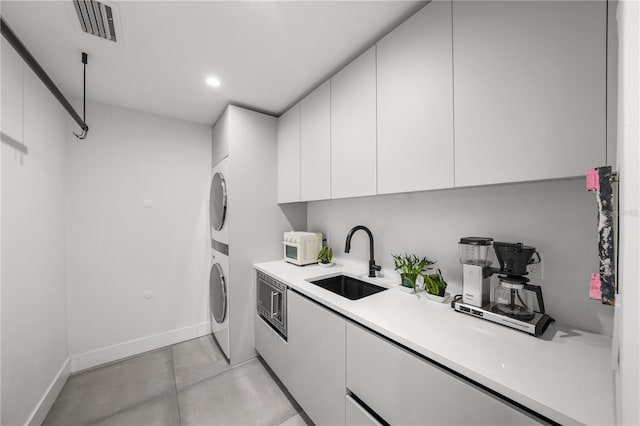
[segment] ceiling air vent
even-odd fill
[[[100,2],[92,0],[73,0],[74,5],[79,19],[82,30],[87,33],[115,42],[117,41],[115,30],[114,15],[112,7]]]

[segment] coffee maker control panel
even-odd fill
[[[463,264],[463,303],[481,307],[489,303],[490,297],[490,279],[484,277],[484,267],[479,265]]]

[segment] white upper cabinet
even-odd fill
[[[452,45],[451,1],[435,1],[430,3],[377,43],[377,93],[378,103],[377,130],[378,194],[404,192],[453,187],[454,180]]]
[[[296,104],[278,119],[277,146],[277,190],[278,203],[284,203],[300,201],[300,104]]]
[[[584,175],[586,168],[606,164],[605,108],[606,102],[606,1],[515,1],[475,2],[453,1],[453,22],[455,109],[455,186],[478,185]]]
[[[331,164],[331,146],[330,81],[326,82],[312,92],[300,102],[300,191],[301,201],[307,201],[327,199],[331,198],[331,182],[330,178]]]
[[[213,128],[212,133],[212,167],[214,167],[221,161],[229,155],[229,133],[228,106],[227,108]]]
[[[363,196],[376,194],[376,58],[375,47],[372,47],[331,79],[331,192],[332,198]]]

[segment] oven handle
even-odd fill
[[[274,296],[277,296],[279,293],[275,291],[272,291],[271,293],[270,304],[271,302],[270,311],[270,316],[272,320],[277,314],[278,313],[274,312]]]

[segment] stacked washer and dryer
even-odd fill
[[[209,288],[210,310],[212,333],[226,357],[230,360],[229,345],[229,293],[228,289],[229,281],[229,240],[227,206],[227,192],[228,188],[226,180],[228,157],[226,157],[213,167],[210,192],[210,220],[211,238]]]
[[[278,206],[277,201],[277,118],[235,106],[229,105],[212,129],[212,168],[210,198],[211,247],[210,296],[211,328],[214,336],[231,365],[237,365],[255,357],[254,326],[257,312],[256,299],[256,278],[253,264],[282,258],[282,238],[284,232],[299,229],[306,229],[306,204],[301,203],[291,206]]]

